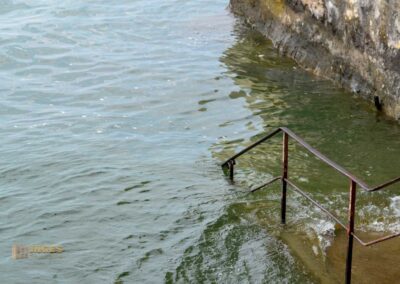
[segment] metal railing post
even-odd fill
[[[231,162],[230,160],[228,164],[229,170],[229,177],[232,182],[233,182],[234,178],[234,170],[235,160],[231,160]]]
[[[354,235],[353,237],[354,229],[355,210],[356,196],[356,182],[352,180],[351,180],[350,184],[349,199],[348,223],[347,231],[348,239],[348,244],[346,262],[346,267],[345,282],[346,284],[350,284],[351,282],[352,263],[353,247],[353,243]]]
[[[286,223],[286,203],[287,187],[287,183],[286,179],[288,178],[288,138],[289,138],[288,134],[284,132],[283,135],[282,159],[282,186],[281,207],[281,223],[284,224]]]

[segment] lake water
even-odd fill
[[[236,185],[231,185],[222,174],[219,163],[275,127],[286,125],[324,153],[370,183],[377,184],[400,174],[400,125],[378,114],[370,104],[298,68],[294,62],[279,55],[270,42],[233,18],[227,10],[227,1],[102,1],[1,0],[0,5],[0,105],[2,142],[0,146],[0,274],[2,283],[262,283],[310,283],[342,281],[344,260],[341,248],[345,247],[344,232],[335,229],[334,223],[297,195],[288,194],[288,226],[279,225],[279,185],[249,196],[246,190],[280,173],[280,139],[276,139],[238,160]],[[348,181],[313,158],[298,146],[290,144],[289,176],[345,221],[346,215]],[[359,195],[357,228],[367,239],[399,230],[400,201],[394,188],[381,193]],[[391,283],[400,276],[397,268],[399,241],[394,240],[372,249],[356,248],[354,276],[363,284],[378,278],[381,283]],[[11,260],[11,245],[22,244],[62,245],[65,253],[36,255],[22,260]],[[368,275],[368,264],[376,271]]]

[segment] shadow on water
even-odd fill
[[[233,100],[242,100],[244,107],[251,111],[250,123],[246,119],[246,126],[252,136],[245,140],[220,141],[212,147],[211,152],[218,161],[222,161],[240,149],[260,138],[265,132],[279,126],[286,126],[305,139],[309,143],[371,185],[375,185],[400,175],[400,138],[400,128],[398,124],[387,119],[378,114],[371,104],[335,86],[329,81],[316,77],[298,68],[292,60],[279,56],[271,43],[258,33],[238,23],[236,30],[237,39],[234,45],[225,51],[220,60],[227,68],[226,76],[230,77],[239,88],[228,96]],[[175,275],[167,274],[166,281],[193,280],[200,282],[253,282],[279,282],[302,283],[309,282],[338,283],[343,282],[346,240],[345,231],[337,229],[337,225],[295,193],[289,194],[288,225],[283,228],[279,223],[279,187],[275,185],[266,190],[240,198],[227,206],[219,219],[207,227],[197,244],[187,249]],[[290,143],[289,176],[312,196],[337,215],[345,222],[348,202],[348,181],[295,144]],[[363,193],[358,194],[356,229],[366,240],[399,231],[400,203],[395,191],[399,186],[394,186],[383,192],[371,194]],[[396,264],[400,259],[397,250],[400,240],[396,239],[370,248],[355,247],[353,278],[356,283],[394,283],[400,276]],[[236,188],[242,190],[259,184],[280,173],[281,139],[274,139],[237,160]],[[221,112],[230,111],[228,107]]]

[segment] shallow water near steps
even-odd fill
[[[229,156],[275,127],[287,126],[325,154],[374,185],[400,174],[400,126],[379,116],[369,104],[301,70],[289,59],[279,56],[269,41],[233,19],[226,10],[226,1],[123,1],[116,4],[103,1],[1,1],[0,78],[1,132],[2,136],[0,170],[0,244],[0,272],[3,283],[83,283],[102,282],[148,283],[171,282],[274,283],[341,282],[344,261],[341,249],[345,243],[343,232],[336,230],[333,223],[297,195],[289,194],[288,223],[284,228],[279,223],[279,186],[275,185],[250,196],[246,190],[280,173],[280,139],[276,139],[238,160],[236,185],[229,185],[218,165]],[[348,182],[295,145],[291,143],[289,175],[314,197],[345,219]],[[398,230],[400,205],[394,188],[381,193],[359,194],[357,227],[368,238]],[[376,274],[381,283],[391,283],[398,278],[395,255],[400,243],[394,240],[365,251],[356,247],[354,278],[364,284]],[[61,244],[66,252],[56,255],[35,255],[27,259],[15,261],[9,257],[12,243],[31,244]]]

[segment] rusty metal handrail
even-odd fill
[[[228,165],[228,164],[255,147],[267,140],[271,138],[280,132],[283,132],[287,134],[310,152],[330,166],[350,179],[354,181],[363,189],[370,192],[377,191],[382,189],[388,186],[396,183],[400,181],[400,177],[391,180],[381,184],[374,187],[369,186],[363,181],[327,157],[311,146],[301,138],[289,129],[285,127],[279,127],[261,139],[255,142],[239,152],[227,160],[222,164],[222,168]]]
[[[355,212],[356,190],[358,184],[362,189],[368,192],[372,192],[380,190],[396,183],[400,181],[400,177],[391,180],[374,187],[370,187],[363,181],[315,149],[289,129],[285,127],[279,127],[261,139],[255,142],[239,152],[221,164],[223,168],[229,167],[229,177],[233,182],[234,176],[234,170],[235,160],[255,147],[279,133],[283,131],[282,166],[282,176],[276,177],[266,183],[251,190],[252,193],[279,180],[282,182],[281,209],[281,223],[286,224],[286,199],[287,185],[290,185],[293,189],[304,197],[338,223],[342,227],[347,230],[348,240],[348,245],[346,261],[346,267],[345,282],[350,284],[351,280],[352,254],[353,248],[353,237],[363,246],[369,246],[400,236],[400,233],[389,235],[369,242],[365,242],[355,234]],[[336,216],[323,207],[322,205],[313,199],[296,185],[288,179],[288,143],[289,137],[293,139],[326,164],[327,164],[343,175],[349,178],[350,182],[349,201],[348,222],[347,226]]]

